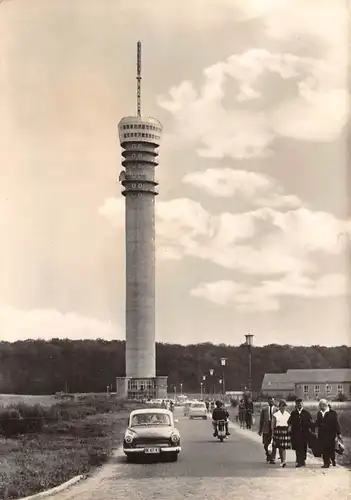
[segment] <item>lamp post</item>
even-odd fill
[[[206,395],[206,384],[205,386],[206,379],[206,375],[204,375],[202,376],[203,384],[203,390]]]
[[[203,382],[201,382],[200,385],[201,397],[201,401],[203,398]]]
[[[183,389],[182,391],[183,385],[183,383],[180,383],[180,387],[181,397],[183,394]]]
[[[246,340],[246,344],[248,348],[248,389],[251,394],[252,391],[252,353],[253,339],[254,335],[250,334],[246,334],[245,336]]]
[[[213,379],[214,373],[214,369],[211,369],[210,368],[209,373],[211,377],[212,394],[212,399],[214,396],[214,383]]]
[[[224,398],[225,392],[225,370],[226,362],[227,358],[221,358],[220,361],[221,361],[222,371],[222,394]]]

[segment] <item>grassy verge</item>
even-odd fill
[[[339,408],[335,407],[335,411],[337,411],[342,434],[345,447],[345,453],[341,456],[337,456],[337,460],[339,464],[349,468],[351,467],[351,408]],[[254,423],[252,427],[253,431],[258,432],[260,415],[260,407],[255,407],[255,419]],[[236,416],[238,413],[238,408],[228,408],[232,421],[236,421]],[[305,407],[311,414],[313,419],[317,418],[316,417],[317,411],[316,407],[310,408],[306,404]],[[290,411],[294,408],[289,406],[288,411]]]
[[[22,498],[59,485],[77,475],[87,473],[93,468],[101,465],[107,461],[113,449],[121,443],[122,433],[126,426],[128,414],[134,407],[121,402],[102,400],[94,400],[92,397],[90,401],[70,402],[55,405],[48,409],[36,407],[36,413],[44,413],[41,417],[42,426],[39,432],[27,432],[11,437],[1,437],[0,442],[0,498],[5,500]],[[24,405],[16,405],[15,410],[24,415],[30,410]],[[38,417],[33,417],[33,406],[30,417],[34,423],[38,421]],[[28,421],[26,417],[22,419]]]

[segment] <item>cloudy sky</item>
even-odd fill
[[[78,338],[124,338],[124,202],[117,179],[121,169],[117,125],[122,116],[135,114],[135,41],[143,40],[143,113],[158,118],[165,127],[159,165],[160,195],[157,199],[157,340],[182,343],[205,342],[240,344],[246,333],[254,333],[257,346],[270,343],[350,345],[347,255],[351,247],[351,216],[348,203],[347,142],[348,96],[347,92],[348,22],[345,0],[91,0],[2,0],[0,4],[0,211],[0,335],[2,340],[61,337]]]

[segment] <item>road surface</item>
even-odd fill
[[[177,424],[182,438],[182,450],[177,463],[128,464],[122,451],[117,452],[111,462],[91,477],[50,498],[57,500],[176,500],[181,499],[242,500],[246,497],[252,500],[274,500],[278,498],[299,498],[313,500],[328,499],[334,497],[340,500],[351,500],[349,472],[339,467],[326,470],[321,469],[321,463],[315,459],[311,460],[307,469],[295,469],[293,452],[289,453],[287,469],[283,469],[276,465],[266,464],[262,446],[259,437],[251,431],[238,429],[235,424],[231,424],[231,437],[222,443],[212,437],[211,420],[189,420],[182,416],[181,411],[177,408],[175,417],[179,420]]]

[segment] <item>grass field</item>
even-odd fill
[[[4,394],[0,394],[0,407],[22,403],[26,404],[31,405],[39,404],[45,406],[50,406],[57,403],[57,399],[55,399],[53,395],[39,395],[41,396],[33,395],[20,395]]]
[[[30,404],[27,399],[19,399],[20,403],[17,407],[25,419],[34,410],[43,412],[44,416],[34,418],[42,418],[44,423],[41,432],[29,432],[17,436],[5,438],[0,436],[0,498],[4,500],[17,499],[34,494],[59,485],[77,475],[89,472],[92,468],[101,465],[107,461],[113,449],[120,444],[125,430],[129,413],[136,406],[127,402],[118,401],[114,398],[86,398],[82,401],[70,401],[58,403],[53,399],[54,404],[48,409],[50,399],[46,398],[42,407],[35,407],[33,398],[29,397]]]

